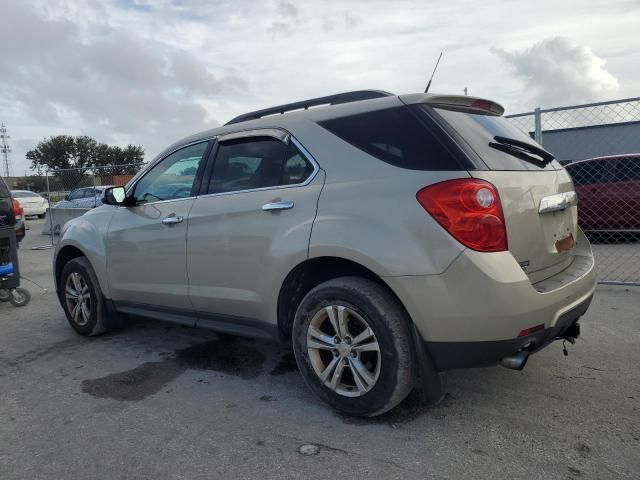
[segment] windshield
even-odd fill
[[[494,142],[494,137],[502,137],[526,143],[536,148],[541,148],[531,137],[511,124],[508,119],[502,117],[478,114],[451,110],[442,108],[433,109],[462,136],[490,169],[495,170],[531,170],[535,171],[546,170],[555,170],[561,168],[560,164],[556,161],[552,161],[544,166],[529,162],[514,154],[492,148],[489,144]]]

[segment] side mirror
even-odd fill
[[[64,200],[66,201],[70,200],[70,196],[71,195],[67,194],[64,196]]]
[[[120,186],[106,188],[102,199],[102,203],[109,205],[124,205],[126,202],[126,192],[124,187]]]

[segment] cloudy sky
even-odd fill
[[[143,145],[149,159],[168,144],[185,135],[216,126],[242,112],[311,97],[357,89],[375,88],[400,93],[422,91],[440,50],[445,52],[431,91],[460,94],[466,86],[470,95],[488,97],[504,104],[509,114],[532,110],[536,106],[548,107],[619,98],[640,96],[640,1],[608,0],[509,2],[501,0],[396,1],[248,0],[3,0],[0,4],[0,121],[6,124],[11,137],[13,170],[20,175],[29,167],[23,155],[43,138],[59,134],[86,134],[106,143]]]

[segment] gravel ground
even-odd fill
[[[531,358],[522,373],[499,368],[454,371],[447,374],[447,398],[437,407],[421,406],[413,396],[387,415],[367,420],[339,416],[315,399],[303,384],[291,356],[272,345],[137,318],[125,331],[92,339],[79,338],[68,326],[52,290],[51,251],[32,251],[29,247],[46,243],[39,222],[33,222],[19,253],[24,276],[46,287],[46,292],[24,280],[34,297],[24,309],[0,303],[0,479],[186,478],[528,478],[640,478],[640,290],[601,286],[587,315],[582,319],[583,336],[565,358],[558,343]]]

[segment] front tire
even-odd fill
[[[388,411],[405,399],[415,384],[415,362],[407,314],[394,296],[379,284],[367,279],[356,277],[340,277],[320,284],[310,291],[301,302],[295,315],[292,337],[296,361],[304,380],[317,396],[340,412],[358,416],[376,416]]]
[[[83,257],[77,257],[65,264],[62,272],[60,284],[58,289],[60,302],[70,325],[77,333],[83,336],[93,336],[101,334],[108,330],[105,322],[107,313],[98,280],[89,262]]]

